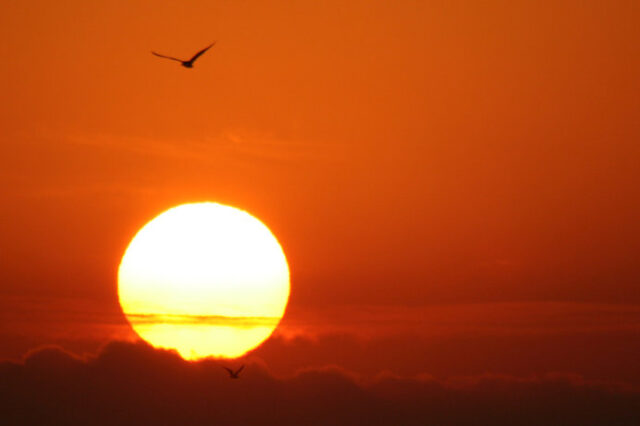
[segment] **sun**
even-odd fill
[[[185,359],[193,360],[211,356],[232,358],[240,356],[259,345],[271,335],[284,313],[290,293],[289,269],[283,250],[275,237],[265,225],[247,212],[217,203],[203,202],[182,205],[169,209],[146,224],[135,236],[124,253],[118,272],[118,294],[121,307],[132,327],[140,337],[155,347],[174,349]]]

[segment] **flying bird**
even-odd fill
[[[239,377],[239,373],[244,369],[244,365],[243,365],[240,367],[235,371],[227,367],[222,367],[228,372],[231,379],[238,379]]]
[[[151,53],[156,56],[180,62],[183,67],[189,68],[193,68],[193,64],[195,61],[197,59],[208,50],[216,44],[214,41],[213,43],[198,52],[192,57],[188,60],[182,60],[177,58],[164,55],[158,53],[153,51]]]

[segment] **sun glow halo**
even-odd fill
[[[193,203],[175,207],[159,215],[140,230],[129,245],[122,259],[118,274],[118,289],[120,304],[133,328],[139,336],[154,346],[175,349],[186,359],[197,359],[209,356],[226,357],[237,357],[256,347],[272,333],[284,313],[289,295],[289,270],[282,248],[268,228],[257,219],[243,211],[216,203]]]

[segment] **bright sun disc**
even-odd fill
[[[223,357],[237,357],[256,347],[271,335],[284,313],[290,292],[288,265],[281,246],[266,226],[248,213],[235,208],[215,203],[194,203],[175,207],[161,214],[145,225],[131,241],[122,259],[118,274],[118,291],[120,304],[134,330],[140,337],[154,346],[175,349],[186,359],[197,359],[210,356]]]

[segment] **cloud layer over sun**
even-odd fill
[[[260,362],[249,363],[238,380],[231,380],[221,366],[210,360],[191,363],[182,360],[175,353],[157,350],[141,343],[111,342],[95,357],[80,359],[56,347],[42,348],[27,355],[22,363],[4,362],[0,364],[0,410],[8,424],[201,425],[224,424],[335,425],[374,424],[415,425],[464,425],[468,424],[517,425],[561,424],[566,425],[636,425],[640,420],[640,393],[636,390],[618,385],[586,381],[577,376],[553,375],[523,379],[506,376],[479,376],[438,381],[428,376],[401,377],[387,373],[365,379],[338,367],[304,369],[291,376],[277,378]]]

